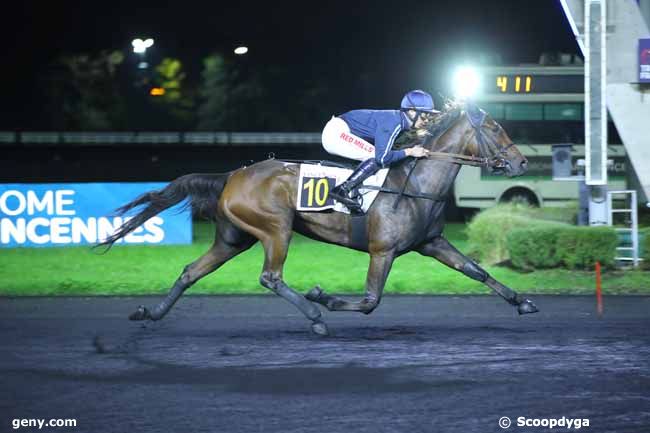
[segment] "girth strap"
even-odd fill
[[[374,190],[385,193],[395,194],[399,194],[407,197],[421,199],[425,199],[435,201],[442,201],[446,200],[446,196],[442,197],[430,194],[410,193],[403,191],[394,190],[386,188],[369,185],[362,185],[358,187],[358,190]]]

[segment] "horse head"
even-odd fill
[[[527,169],[527,159],[522,155],[501,125],[495,121],[492,117],[473,103],[466,103],[464,107],[464,114],[468,121],[468,132],[469,137],[466,142],[464,154],[484,158],[488,169],[495,174],[503,174],[509,177],[521,176]]]
[[[484,111],[472,103],[448,102],[443,113],[430,121],[425,128],[427,137],[423,145],[431,151],[431,159],[445,160],[462,164],[487,167],[490,171],[496,174],[504,174],[509,177],[519,176],[527,170],[527,160],[519,151],[505,131],[499,124]]]

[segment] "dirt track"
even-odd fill
[[[591,426],[581,432],[650,432],[650,297],[605,298],[605,317],[594,317],[594,300],[587,297],[534,297],[542,313],[518,318],[512,308],[496,297],[387,297],[370,317],[353,313],[324,313],[333,336],[323,340],[309,334],[307,321],[279,297],[184,297],[165,320],[145,325],[124,320],[139,302],[150,306],[159,298],[66,298],[0,299],[0,431],[10,431],[13,418],[77,418],[77,429],[45,428],[40,431],[109,432],[461,432],[500,432],[499,417],[589,418]],[[506,431],[547,432],[541,427],[513,427]]]

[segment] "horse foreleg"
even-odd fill
[[[528,299],[522,297],[513,290],[491,277],[488,273],[472,260],[460,252],[443,237],[440,236],[435,238],[430,242],[421,246],[417,251],[423,255],[435,258],[452,269],[456,270],[473,279],[484,283],[499,295],[512,305],[517,307],[519,314],[536,313],[538,310],[534,303]]]
[[[129,316],[129,320],[159,320],[164,317],[184,292],[188,288],[204,276],[214,271],[229,260],[254,245],[257,240],[249,235],[224,222],[219,222],[216,238],[210,250],[193,263],[187,265],[166,296],[157,306],[150,310],[143,306],[139,306],[137,310]]]
[[[305,297],[311,301],[319,303],[331,311],[357,311],[366,314],[370,314],[379,305],[385,284],[387,278],[394,260],[394,254],[390,252],[371,254],[371,258],[366,283],[366,292],[364,297],[361,301],[355,302],[347,301],[343,299],[327,294],[318,286],[310,290]]]

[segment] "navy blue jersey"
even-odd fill
[[[400,111],[396,110],[375,110],[361,109],[347,112],[338,116],[346,122],[350,129],[351,133],[360,137],[374,144],[375,148],[375,158],[378,164],[385,167],[398,161],[404,159],[406,155],[404,150],[394,151],[392,147],[395,140],[401,131],[407,129],[408,126]]]

